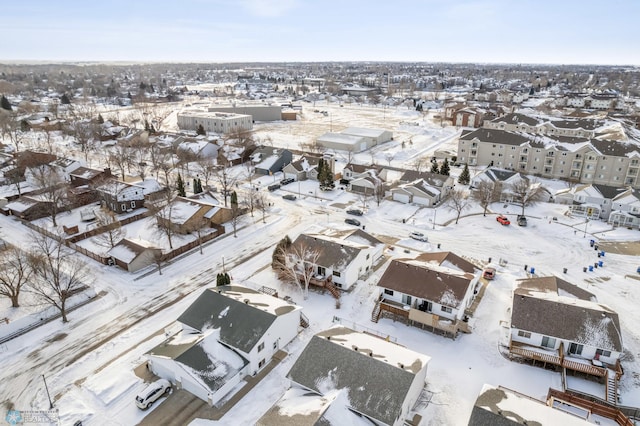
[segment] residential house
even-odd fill
[[[544,425],[584,426],[595,424],[588,419],[591,413],[587,411],[584,419],[582,410],[570,404],[559,405],[547,403],[504,387],[484,384],[475,402],[469,419],[468,426],[489,426]],[[594,416],[593,421],[598,417]]]
[[[587,184],[575,186],[557,191],[554,196],[554,201],[559,204],[565,204],[569,205],[569,210],[572,216],[577,217],[583,217],[592,220],[602,219],[607,220],[611,212],[612,206],[612,200],[621,193],[623,189],[605,185]]]
[[[203,136],[193,139],[185,140],[178,144],[178,150],[179,150],[190,155],[194,158],[202,159],[207,158],[217,158],[219,146],[215,143],[215,139],[211,140]]]
[[[292,159],[292,154],[290,150],[270,147],[258,147],[251,155],[251,160],[254,165],[254,170],[256,174],[263,175],[272,175],[281,171],[285,165],[291,163]]]
[[[93,169],[81,166],[69,173],[70,182],[73,187],[83,186],[88,185],[93,185],[100,182],[102,180],[111,177],[111,172],[110,168],[106,168],[102,170]]]
[[[393,259],[381,277],[377,285],[380,289],[380,294],[372,315],[372,321],[377,322],[380,316],[393,318],[423,328],[445,333],[455,338],[459,331],[468,331],[467,321],[469,316],[466,311],[471,305],[477,292],[480,275],[480,269],[468,261],[451,252],[422,253],[414,259]]]
[[[489,182],[493,184],[495,189],[498,193],[526,177],[517,172],[493,167],[491,167],[486,169],[471,179],[470,186],[471,189],[477,188],[480,182]]]
[[[312,263],[315,273],[311,283],[318,286],[329,286],[333,285],[343,290],[348,290],[355,284],[357,280],[362,279],[370,273],[373,267],[382,256],[385,245],[374,237],[359,229],[350,229],[346,231],[335,231],[328,234],[301,234],[293,241],[293,246],[316,253],[318,258]]]
[[[288,164],[283,167],[284,177],[293,179],[296,181],[309,180],[317,180],[318,170],[318,166],[320,159],[324,160],[324,163],[331,168],[331,174],[335,176],[335,160],[334,156],[328,153],[326,153],[321,156],[306,154],[299,159]]]
[[[143,187],[111,179],[99,185],[95,188],[98,194],[103,206],[117,213],[121,213],[144,207],[144,203],[145,199]]]
[[[78,160],[60,157],[49,163],[52,167],[60,172],[67,182],[71,180],[70,177],[71,173],[80,167],[84,166],[84,163]]]
[[[445,200],[455,183],[452,177],[435,173],[425,172],[406,171],[399,180],[400,184],[396,187],[391,189],[392,199],[404,203],[412,203],[432,207]]]
[[[167,205],[161,209],[157,216],[158,223],[164,226],[171,226],[177,233],[186,234],[193,232],[199,229],[211,228],[216,225],[220,225],[230,220],[233,214],[231,209],[215,204],[211,204],[198,198],[188,198],[178,196]]]
[[[513,293],[509,350],[510,355],[535,362],[540,361],[546,365],[552,365],[606,379],[607,389],[607,401],[615,400],[617,382],[622,374],[620,360],[623,350],[618,314],[608,307],[597,302],[593,294],[581,288],[554,276],[522,279]]]
[[[114,264],[132,273],[136,272],[157,262],[158,258],[162,256],[162,250],[151,242],[142,239],[124,238],[107,252],[107,256],[111,258]]]
[[[355,153],[364,151],[374,146],[393,140],[393,133],[389,130],[354,127],[349,127],[338,133],[330,132],[324,134],[316,139],[317,145],[329,149],[347,151]]]
[[[2,207],[2,210],[5,215],[10,215],[18,217],[27,221],[35,220],[49,215],[51,202],[36,195],[23,195],[9,202]]]
[[[612,201],[612,210],[607,221],[614,226],[623,226],[635,229],[640,229],[640,192],[636,189],[626,189],[626,190],[617,195]]]
[[[364,417],[366,424],[396,426],[401,426],[412,420],[409,416],[426,384],[427,367],[430,357],[369,334],[357,331],[341,326],[335,326],[313,336],[287,375],[291,382],[291,388],[256,423],[260,426],[302,425],[340,425],[360,423]]]
[[[297,336],[301,315],[301,307],[237,284],[206,289],[177,319],[177,329],[162,343],[147,353],[148,366],[155,374],[172,382],[180,389],[184,389],[211,405],[217,405],[224,396],[239,388],[245,377],[254,376],[272,362],[276,356],[283,355],[282,349]]]

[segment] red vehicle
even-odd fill
[[[503,225],[510,225],[510,221],[505,216],[499,215],[496,219],[497,221]]]

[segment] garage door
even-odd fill
[[[398,201],[404,203],[408,203],[410,202],[410,198],[409,195],[405,194],[395,193],[393,195],[393,200]]]

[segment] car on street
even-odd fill
[[[526,216],[522,215],[518,215],[517,218],[517,224],[520,226],[527,226],[527,220]]]
[[[345,211],[347,212],[345,213],[358,216],[362,216],[363,214],[362,210],[356,209],[350,209]]]
[[[428,239],[423,233],[417,232],[412,232],[409,234],[410,238],[411,238],[418,241],[427,242],[428,240]]]
[[[280,184],[284,186],[285,185],[292,183],[295,181],[293,178],[286,178],[281,180]]]
[[[171,392],[171,384],[168,380],[164,379],[159,379],[145,387],[135,398],[136,404],[140,409],[145,409],[149,408],[152,404],[162,396]]]
[[[286,194],[282,196],[283,199],[288,200],[295,201],[297,197],[295,195],[291,194]]]
[[[361,225],[360,221],[357,220],[352,218],[346,218],[345,221],[345,223],[350,224],[355,226],[359,226]]]
[[[510,225],[510,222],[508,218],[502,215],[499,215],[496,219],[499,223],[506,226],[506,225]]]

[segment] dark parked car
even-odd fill
[[[347,218],[346,220],[345,218],[345,223],[350,224],[355,226],[359,226],[361,225],[360,221],[357,220],[352,218]]]
[[[291,194],[287,194],[282,196],[283,199],[294,201],[297,197],[295,195]]]
[[[517,224],[520,226],[527,226],[527,220],[526,216],[522,215],[518,215],[517,218]]]
[[[274,190],[280,189],[281,185],[279,184],[272,184],[274,185],[269,185],[267,189],[271,192],[276,191]]]
[[[357,209],[350,209],[345,212],[348,214],[359,216],[362,216],[363,214],[363,212],[361,210]]]
[[[286,179],[282,179],[280,183],[282,185],[286,185],[294,182],[295,180],[292,178],[284,178]]]

